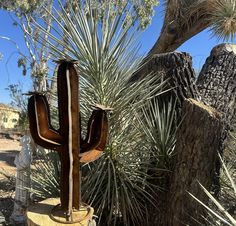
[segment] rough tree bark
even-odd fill
[[[220,44],[212,49],[210,56],[207,59],[201,71],[197,81],[197,85],[200,93],[204,102],[213,107],[223,114],[223,118],[225,123],[231,125],[235,123],[236,103],[236,45],[228,44]]]
[[[183,121],[177,133],[175,168],[171,178],[171,184],[170,189],[167,195],[169,197],[167,205],[166,213],[164,217],[166,221],[162,226],[167,226],[200,225],[194,219],[200,222],[202,221],[201,215],[204,215],[204,207],[203,207],[193,200],[187,192],[190,192],[203,202],[207,203],[208,199],[198,184],[198,180],[206,189],[211,189],[212,181],[214,174],[214,163],[217,157],[217,150],[219,149],[221,132],[222,127],[220,114],[214,109],[192,99],[187,99],[184,103],[182,111]]]
[[[193,109],[197,112],[192,112],[189,116],[190,118],[194,116],[193,123],[202,122],[207,131],[194,129],[192,123],[189,123],[189,128],[188,132],[190,137],[192,136],[191,142],[195,145],[193,150],[187,148],[185,152],[181,152],[178,156],[178,161],[196,161],[204,164],[194,169],[194,173],[190,170],[191,165],[187,169],[182,169],[185,173],[185,183],[189,185],[190,190],[195,186],[196,181],[193,175],[197,175],[199,180],[203,181],[203,185],[210,190],[213,183],[217,184],[215,173],[220,167],[217,161],[217,150],[222,149],[222,136],[223,126],[217,125],[219,119],[216,120],[215,124],[211,124],[214,119],[206,115],[207,110],[200,108],[200,105],[196,105]],[[162,76],[166,79],[168,79],[168,88],[173,88],[173,90],[165,95],[176,96],[178,100],[178,112],[181,112],[182,106],[186,98],[203,99],[206,103],[206,99],[200,96],[196,83],[194,70],[192,68],[192,59],[188,54],[184,53],[173,52],[171,53],[161,54],[152,56],[148,62],[137,72],[136,77],[141,78],[150,73],[157,73],[153,76]],[[159,213],[152,213],[150,217],[154,220],[156,224],[165,226],[178,225],[174,220],[174,209],[179,209],[184,202],[189,203],[190,213],[197,205],[192,201],[190,202],[188,197],[184,196],[186,185],[181,186],[182,175],[181,175],[176,167],[170,180],[169,176],[171,175],[166,174],[166,179],[161,182],[165,185],[166,192],[157,191],[157,208],[159,209]],[[182,195],[182,202],[173,204],[172,211],[169,215],[165,215],[170,204],[169,202],[170,192],[179,187],[179,195]],[[200,85],[201,74],[198,81],[199,87],[201,91],[201,95],[206,95],[213,97],[212,91],[207,92],[203,86]],[[210,156],[204,152],[203,148],[200,144],[204,144],[206,148],[209,145],[214,148],[214,152],[210,153]],[[183,129],[179,134],[184,133],[177,137],[180,146],[181,142],[184,148],[186,141],[180,138],[185,136]],[[197,197],[207,202],[206,198],[202,196],[200,192],[196,192]],[[182,216],[181,209],[178,217],[183,220],[187,220],[186,216]],[[217,80],[211,76],[212,81],[206,80],[211,83],[216,83]],[[187,151],[191,152],[191,151],[195,152],[196,156],[186,154]],[[206,138],[210,133],[211,135],[212,142]],[[232,94],[234,89],[230,89],[228,92]],[[208,172],[208,181],[204,180]],[[172,219],[172,222],[166,222],[166,219]],[[224,107],[229,103],[227,98]],[[211,159],[207,165],[206,159]],[[211,67],[205,65],[205,68],[212,68],[212,64]],[[195,212],[195,216],[197,219],[197,212]],[[200,130],[203,134],[198,134]],[[173,201],[177,196],[172,198]],[[205,123],[201,121],[205,119]]]
[[[217,151],[222,150],[225,131],[225,124],[220,123],[219,113],[214,110],[192,100],[185,102],[182,115],[187,114],[178,133],[176,150],[177,154],[177,158],[175,162],[175,167],[170,179],[168,174],[164,175],[167,177],[164,181],[166,191],[156,191],[157,206],[157,210],[152,209],[150,216],[152,221],[150,225],[154,224],[161,226],[179,226],[190,220],[192,216],[197,219],[203,211],[200,207],[196,208],[197,204],[194,200],[190,200],[190,196],[187,195],[186,190],[190,191],[200,199],[207,202],[207,199],[196,185],[196,178],[208,189],[212,189],[212,184],[217,185],[217,180],[215,175],[220,168],[219,162],[217,160]],[[236,87],[235,79],[236,75],[236,54],[235,47],[231,45],[220,45],[213,49],[211,55],[207,60],[201,72],[196,85],[195,74],[192,65],[191,57],[188,54],[175,52],[155,55],[152,56],[135,75],[133,81],[141,78],[150,73],[155,74],[152,76],[162,76],[168,79],[168,88],[174,89],[165,95],[176,96],[178,100],[178,111],[182,109],[183,103],[186,98],[193,98],[197,100],[201,100],[222,112],[223,122],[234,122],[235,109]],[[194,222],[188,222],[192,226]]]
[[[235,129],[236,119],[235,115],[236,111],[236,45],[228,44],[220,44],[212,49],[210,56],[207,59],[201,71],[197,81],[197,85],[203,101],[208,105],[213,107],[222,113],[223,128],[220,139],[221,145],[218,150],[220,154],[223,154],[223,150],[225,149],[225,144],[230,139],[228,135],[230,130]],[[218,196],[220,191],[220,183],[219,179],[221,164],[219,158],[216,162],[216,176],[214,179],[214,185],[213,189],[215,196]]]
[[[170,52],[172,53],[158,54],[154,55],[141,67],[139,71],[136,72],[131,82],[135,82],[136,80],[141,79],[149,74],[154,74],[152,75],[157,77],[162,76],[164,80],[167,80],[167,89],[173,89],[166,95],[171,95],[177,98],[178,103],[178,107],[181,107],[183,102],[185,98],[191,98],[198,99],[199,97],[197,88],[196,83],[196,79],[194,70],[192,66],[192,58],[189,54],[185,53],[177,52]]]
[[[171,97],[173,98],[177,98],[177,104],[176,108],[178,119],[180,120],[182,105],[186,98],[192,98],[197,99],[199,98],[197,88],[195,83],[196,79],[195,77],[195,73],[192,67],[192,59],[190,55],[186,53],[174,52],[170,53],[154,55],[138,73],[136,79],[144,77],[148,74],[153,73],[153,76],[163,76],[163,78],[168,80],[166,88],[172,89],[171,90],[158,98],[165,101]],[[161,172],[157,175],[155,170],[148,170],[149,175],[155,175],[155,178],[160,178],[150,182],[165,189],[163,190],[156,189],[153,195],[156,200],[156,209],[153,209],[153,206],[150,206],[149,213],[150,225],[157,225],[161,225],[163,215],[166,211],[167,201],[169,197],[167,192],[172,181],[170,181],[170,172],[166,171]],[[153,219],[156,222],[153,224]]]

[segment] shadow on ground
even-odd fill
[[[7,165],[15,167],[14,160],[15,160],[15,156],[20,152],[18,151],[1,151],[0,154],[0,160],[6,163]]]

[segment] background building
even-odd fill
[[[19,121],[20,112],[18,110],[11,107],[7,105],[3,104],[0,103],[0,129],[12,129],[16,127]]]

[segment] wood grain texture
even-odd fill
[[[66,224],[56,222],[51,219],[50,214],[54,206],[55,206],[60,203],[60,202],[59,198],[50,198],[52,199],[47,199],[43,201],[33,205],[28,208],[27,215],[27,222],[28,226],[61,226],[65,225],[76,226],[89,226],[93,216],[93,210],[91,207],[91,211],[86,217],[87,212],[83,211],[81,211],[80,216],[85,218],[85,220],[82,220],[80,223]]]
[[[192,99],[187,99],[184,103],[182,112],[184,119],[177,133],[176,154],[176,162],[173,174],[172,175],[170,189],[168,193],[169,198],[166,211],[166,218],[167,222],[162,226],[178,226],[189,225],[194,226],[200,225],[193,220],[194,219],[201,221],[202,220],[201,215],[205,215],[204,208],[191,198],[187,192],[189,192],[205,203],[207,203],[208,199],[199,185],[198,180],[206,189],[211,190],[212,185],[215,172],[215,162],[217,158],[217,150],[219,149],[222,126],[220,114],[214,109],[199,102]]]

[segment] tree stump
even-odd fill
[[[194,70],[192,66],[192,57],[188,53],[174,52],[168,52],[170,53],[157,54],[146,60],[145,64],[134,74],[132,80],[129,82],[135,82],[141,79],[150,74],[153,76],[157,77],[157,81],[161,76],[166,82],[166,90],[168,89],[171,90],[157,97],[158,101],[159,107],[162,108],[162,103],[165,103],[171,100],[176,100],[176,110],[177,120],[181,122],[181,112],[182,106],[186,98],[190,98],[199,99],[198,91],[196,84],[196,78]],[[147,173],[152,177],[150,183],[155,184],[158,188],[148,192],[151,192],[157,202],[155,203],[156,209],[154,209],[152,205],[148,206],[149,211],[149,219],[150,225],[162,225],[162,212],[165,212],[165,205],[167,201],[166,190],[168,190],[171,182],[169,177],[171,173],[168,171],[157,172],[155,168],[156,166],[156,159],[150,158],[150,167]],[[159,187],[165,188],[161,191]],[[155,222],[152,221],[155,219]]]
[[[175,151],[176,151],[176,162],[173,174],[172,174],[170,190],[167,194],[169,198],[166,206],[166,210],[164,218],[168,221],[162,226],[180,226],[187,225],[196,226],[200,224],[195,221],[201,222],[205,213],[204,207],[200,205],[189,196],[188,192],[194,195],[203,202],[207,203],[208,199],[199,185],[198,180],[206,189],[211,190],[215,171],[215,162],[217,158],[217,151],[220,145],[220,138],[222,129],[221,116],[218,111],[199,102],[192,99],[187,99],[184,103],[182,111],[183,116],[183,120],[177,133],[177,139]]]
[[[65,219],[60,216],[57,217],[56,220],[51,218],[51,212],[55,206],[59,204],[60,202],[59,198],[50,198],[52,199],[47,199],[43,201],[33,205],[28,208],[27,215],[27,222],[28,226],[56,226],[69,225],[64,223],[59,223],[60,220],[65,221],[63,220]],[[77,223],[68,224],[73,226],[95,226],[96,224],[92,219],[94,210],[93,209],[93,208],[88,206],[80,210],[77,215],[76,218],[81,220],[81,221]]]
[[[236,118],[235,116],[236,112],[236,45],[230,44],[220,44],[213,48],[210,55],[207,59],[201,71],[197,81],[197,85],[200,93],[204,102],[213,107],[223,114],[223,118],[225,122],[229,125],[236,124]]]
[[[131,82],[134,82],[138,80],[143,78],[149,74],[154,74],[152,75],[158,77],[162,76],[164,80],[167,80],[167,89],[173,89],[166,94],[169,96],[174,96],[174,98],[177,98],[178,104],[181,109],[182,104],[185,98],[191,98],[198,99],[199,97],[197,88],[196,83],[196,78],[194,70],[192,66],[192,57],[188,53],[182,52],[169,52],[171,53],[159,54],[154,55],[149,59],[148,59],[144,65],[134,75]]]
[[[192,66],[192,58],[189,54],[185,53],[177,52],[168,52],[170,53],[158,54],[154,55],[149,59],[147,59],[145,64],[135,73],[131,82],[134,82],[141,79],[149,74],[158,78],[161,77],[167,81],[166,89],[170,89],[171,90],[157,97],[159,106],[161,108],[163,102],[167,102],[171,99],[177,101],[176,107],[177,119],[180,123],[181,119],[181,112],[183,104],[186,98],[190,98],[199,99],[199,96],[196,84],[196,78],[194,70]],[[169,188],[171,182],[169,177],[171,173],[168,171],[157,172],[155,169],[156,165],[155,160],[150,159],[150,164],[151,166],[148,172],[152,179],[151,183],[156,184],[158,189],[154,189],[154,191],[150,191],[155,198],[156,202],[155,204],[156,208],[155,210],[151,204],[149,207],[149,219],[150,225],[162,225],[166,226],[165,223],[162,224],[163,213],[165,213],[165,206],[169,197],[168,197],[166,192]],[[159,187],[165,188],[161,191]]]
[[[225,148],[225,144],[230,141],[229,130],[235,130],[236,122],[236,82],[236,45],[230,44],[220,44],[213,48],[210,55],[207,59],[202,69],[198,78],[197,83],[198,88],[201,95],[202,101],[218,110],[222,115],[222,119],[224,127],[222,130],[221,139],[221,145],[218,151],[222,154]],[[215,196],[218,196],[220,191],[220,183],[219,179],[221,164],[220,159],[216,163],[216,174],[213,191]]]

